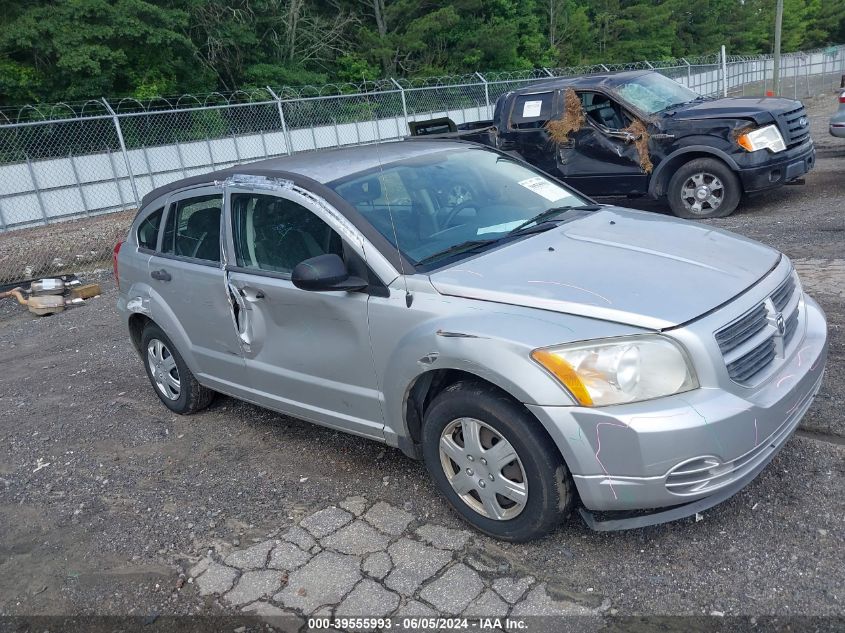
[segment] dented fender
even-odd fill
[[[403,292],[392,292],[389,298],[371,297],[369,301],[370,330],[379,334],[372,337],[373,360],[383,396],[386,442],[400,446],[399,438],[409,437],[406,407],[411,391],[419,378],[433,370],[459,370],[478,377],[498,387],[522,403],[556,406],[571,406],[574,401],[568,392],[529,356],[533,349],[594,337],[625,335],[644,331],[639,328],[566,314],[440,295],[429,286],[428,292],[413,292],[413,310],[406,307]]]

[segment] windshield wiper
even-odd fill
[[[598,205],[583,205],[579,206],[569,205],[564,206],[554,207],[546,210],[522,223],[510,231],[507,235],[511,236],[523,233],[530,227],[533,229],[533,225],[539,226],[554,217],[561,214],[574,210],[596,211],[602,208]]]
[[[574,210],[597,211],[601,209],[600,205],[593,204],[579,206],[569,205],[548,209],[524,222],[507,233],[495,238],[470,240],[456,244],[445,249],[434,253],[417,262],[418,265],[425,265],[448,256],[471,252],[486,246],[494,244],[510,238],[536,231],[538,232],[549,229],[557,225],[549,218]]]
[[[499,238],[491,238],[489,239],[480,239],[470,240],[456,244],[445,249],[434,253],[424,258],[417,263],[421,265],[427,264],[439,259],[452,255],[470,252],[484,246],[492,244],[499,241]]]

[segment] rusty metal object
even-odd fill
[[[21,305],[27,305],[27,299],[23,295],[25,289],[18,287],[4,292],[0,293],[0,299],[10,297],[15,297]]]
[[[77,284],[75,288],[60,279],[35,280],[28,289],[19,287],[0,293],[0,299],[14,297],[20,304],[25,306],[34,314],[41,316],[62,312],[68,307],[84,304],[84,299],[99,295],[101,287],[97,284],[90,284],[82,287]],[[70,299],[63,296],[65,292],[70,292]]]
[[[67,289],[67,285],[63,279],[59,278],[46,278],[44,279],[36,280],[31,283],[28,293],[33,296],[50,295],[63,295]]]
[[[89,299],[98,296],[102,293],[100,285],[95,283],[87,284],[77,286],[71,288],[69,295],[72,299]]]

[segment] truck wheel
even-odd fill
[[[177,413],[187,415],[197,412],[207,407],[214,398],[215,392],[199,384],[170,340],[159,327],[153,324],[148,324],[142,334],[142,355],[146,372],[156,394],[166,407]]]
[[[698,158],[684,164],[673,174],[668,187],[668,199],[672,212],[679,217],[689,219],[721,218],[729,216],[736,208],[741,198],[741,186],[736,174],[725,164],[719,160],[710,158]]]
[[[422,434],[423,454],[428,471],[452,507],[468,522],[482,532],[499,539],[520,542],[542,537],[554,530],[569,514],[574,497],[572,479],[559,453],[534,417],[507,395],[483,383],[464,381],[452,385],[436,396],[425,414]]]

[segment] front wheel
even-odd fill
[[[469,523],[486,534],[503,540],[520,542],[542,537],[556,528],[568,516],[573,500],[573,487],[570,475],[558,451],[537,420],[519,404],[503,393],[482,383],[467,381],[452,385],[436,396],[425,415],[422,437],[424,459],[429,473],[453,508]]]
[[[678,217],[689,219],[703,219],[727,217],[736,209],[742,195],[740,181],[734,172],[722,161],[711,158],[698,158],[682,165],[671,178],[668,187],[668,201],[672,211]]]

